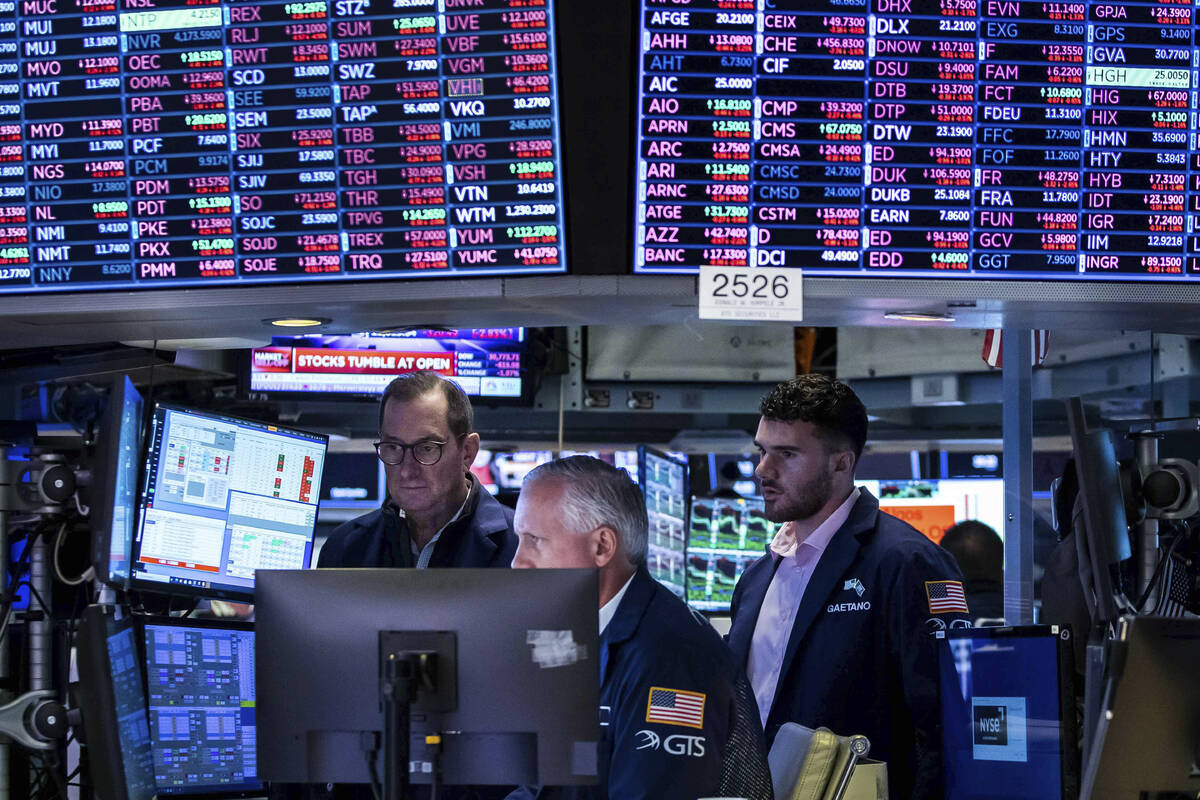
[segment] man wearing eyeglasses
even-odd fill
[[[380,509],[343,524],[332,532],[319,554],[318,567],[508,567],[518,546],[512,524],[513,512],[489,495],[469,470],[479,450],[480,437],[473,429],[473,410],[469,399],[459,386],[428,370],[399,376],[388,385],[380,402],[378,456],[385,466],[387,497]]]

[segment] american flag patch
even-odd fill
[[[926,581],[925,585],[930,613],[937,614],[961,612],[965,614],[969,613],[962,584],[960,581]]]
[[[691,692],[660,687],[650,687],[645,721],[698,728],[702,728],[706,695],[702,693]]]

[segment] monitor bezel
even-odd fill
[[[100,419],[101,430],[97,433],[92,470],[91,509],[89,521],[92,532],[91,564],[96,578],[113,589],[128,590],[132,576],[132,545],[136,536],[145,462],[144,456],[147,422],[147,400],[137,389],[127,374],[122,373],[113,379],[104,412]],[[127,574],[122,578],[114,578],[112,572],[112,543],[115,506],[116,474],[120,466],[120,454],[121,426],[124,418],[123,409],[126,401],[131,396],[137,400],[138,414],[135,444],[136,460],[133,478],[133,497],[130,509],[130,537],[125,552]]]
[[[183,629],[194,628],[214,630],[248,632],[254,635],[254,626],[252,622],[234,619],[213,619],[139,614],[134,616],[137,646],[140,655],[148,721],[150,713],[148,663],[146,651],[146,628],[151,625]],[[233,800],[237,798],[261,797],[266,790],[266,782],[258,778],[258,787],[253,789],[188,791],[180,792],[164,792],[156,787],[159,800],[178,797],[193,800]],[[154,750],[154,738],[151,734],[151,749]],[[257,658],[257,643],[255,639],[255,661]]]
[[[110,800],[149,800],[130,792],[128,769],[132,756],[124,751],[118,722],[111,660],[107,649],[111,626],[118,626],[117,634],[127,630],[133,637],[135,649],[141,657],[143,640],[134,615],[117,616],[117,607],[91,604],[80,616],[76,642],[80,689],[77,702],[81,712],[83,731],[87,737],[90,754],[89,762],[94,785],[108,787],[111,792]],[[146,716],[147,732],[149,728],[149,711],[144,658],[140,658],[139,669],[142,709]],[[153,742],[148,740],[146,745],[151,751],[151,765],[149,778],[153,782]],[[92,690],[84,690],[89,680],[99,679],[99,685]]]
[[[948,646],[950,640],[969,639],[981,639],[997,640],[1042,638],[1055,640],[1057,660],[1058,686],[1060,787],[1062,800],[1079,800],[1081,766],[1078,749],[1079,731],[1075,700],[1075,686],[1076,676],[1074,664],[1073,635],[1069,625],[1023,625],[950,629],[936,632],[936,637],[946,641],[946,646],[939,649],[939,659],[953,658]],[[952,662],[949,669],[957,673]],[[939,742],[944,751],[946,742]],[[942,716],[939,707],[939,722]]]
[[[170,582],[160,582],[140,577],[134,568],[141,553],[145,505],[154,472],[149,466],[156,436],[156,426],[165,424],[166,412],[181,413],[238,424],[274,428],[281,432],[301,435],[323,443],[322,474],[324,470],[324,455],[328,453],[329,435],[279,424],[169,403],[156,403],[152,412],[148,435],[143,440],[141,479],[136,502],[137,515],[130,555],[130,589],[146,593],[197,598],[210,598],[249,603],[254,603],[254,588],[244,589],[221,587],[199,587]],[[309,569],[312,563],[316,529],[320,508],[320,479],[314,487],[314,525],[309,534],[308,556],[302,568]]]

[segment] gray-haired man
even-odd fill
[[[762,748],[761,731],[749,686],[726,646],[710,625],[651,577],[645,565],[648,525],[643,495],[625,472],[591,457],[577,456],[540,465],[526,476],[514,520],[520,543],[512,566],[531,568],[597,567],[600,579],[601,781],[599,787],[520,789],[511,798],[610,798],[624,800],[692,800],[699,796],[736,796],[758,800],[771,797],[771,784]]]

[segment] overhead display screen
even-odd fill
[[[533,384],[527,375],[528,349],[524,327],[505,328],[446,329],[422,329],[400,332],[363,332],[346,335],[314,335],[273,338],[271,346],[251,350],[250,391],[380,395],[397,375],[429,369],[457,383],[467,395],[485,398],[521,398]]]
[[[0,292],[210,285],[277,281],[556,272],[565,270],[554,24],[547,0],[0,0],[0,288]]]
[[[1200,268],[1195,223],[1200,207],[1200,153],[1197,149],[1197,59],[1194,6],[1185,0],[1151,2],[988,0],[641,0],[635,268],[647,272],[694,272],[700,265],[801,267],[812,274],[1100,279],[1191,280]]]

